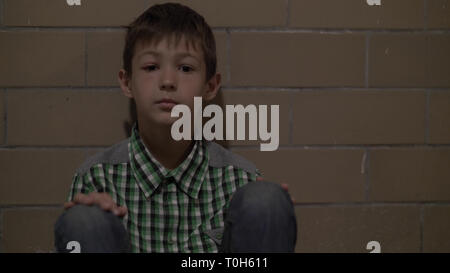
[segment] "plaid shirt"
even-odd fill
[[[189,155],[178,167],[172,170],[166,169],[153,157],[140,138],[137,126],[134,125],[131,137],[90,158],[79,168],[74,176],[68,199],[72,200],[77,193],[107,192],[117,204],[128,208],[128,213],[122,219],[129,233],[132,252],[217,252],[224,226],[226,210],[233,193],[240,187],[251,181],[255,181],[258,173],[253,164],[212,142],[196,141]]]

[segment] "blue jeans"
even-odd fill
[[[231,200],[226,216],[223,237],[219,250],[226,253],[249,253],[294,252],[297,236],[297,224],[293,204],[287,192],[278,185],[273,183],[260,181],[249,183],[236,191]],[[83,247],[82,252],[120,253],[130,251],[130,243],[127,231],[118,217],[95,206],[77,205],[65,211],[55,223],[55,246],[57,252],[69,252],[73,249],[66,249],[69,241],[76,241]]]

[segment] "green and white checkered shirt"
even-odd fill
[[[128,213],[122,220],[130,236],[132,252],[217,252],[224,226],[224,219],[229,202],[236,189],[256,179],[259,174],[254,165],[243,158],[230,152],[214,142],[196,141],[189,155],[176,169],[168,170],[153,158],[141,139],[136,125],[134,125],[131,137],[90,158],[79,168],[74,176],[68,199],[70,202],[77,193],[107,192],[117,204],[128,208]]]

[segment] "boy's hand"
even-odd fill
[[[64,203],[64,209],[68,209],[72,207],[77,204],[92,205],[97,205],[102,209],[106,211],[110,211],[117,216],[121,217],[127,215],[127,208],[123,206],[123,207],[117,205],[113,200],[109,194],[105,193],[92,192],[87,195],[79,193],[74,197],[73,201]]]
[[[288,194],[289,192],[288,184],[284,183],[282,183],[281,186]],[[296,201],[295,199],[291,197],[291,199],[292,203],[294,203],[295,205]]]
[[[289,192],[288,184],[284,183],[282,183],[281,186],[288,194]],[[264,180],[263,177],[259,176],[255,179],[258,181],[262,181]],[[295,204],[296,203],[295,199],[294,199],[291,197],[292,204],[293,203]]]

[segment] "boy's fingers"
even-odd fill
[[[73,202],[77,203],[84,204],[87,197],[85,194],[82,194],[81,193],[77,194],[73,199]]]
[[[281,187],[288,193],[291,199],[292,203],[294,203],[295,205],[296,201],[289,193],[289,187],[287,183],[281,183]]]
[[[109,211],[113,212],[117,216],[122,216],[126,215],[128,211],[126,207],[119,207],[107,193],[93,192],[87,195],[79,193],[74,198],[72,202],[68,202],[64,204],[64,208],[69,208],[76,204],[95,205],[99,206],[102,210]]]
[[[111,212],[117,216],[122,217],[126,215],[127,213],[127,209],[124,207],[122,207],[115,205],[113,209],[111,209]]]
[[[95,203],[99,206],[104,210],[109,211],[114,209],[114,205],[113,201],[107,199],[103,197],[98,197]]]
[[[71,201],[72,202],[65,202],[64,205],[64,209],[68,209],[75,205],[75,203]]]
[[[106,211],[110,211],[111,212],[117,216],[124,216],[127,212],[127,210],[120,207],[115,203],[110,195],[106,193],[96,193],[94,196],[95,200],[95,204],[96,204],[102,209]]]
[[[83,201],[84,203],[82,204],[90,205],[95,204],[96,197],[96,193],[91,193],[87,195],[86,195]]]
[[[78,200],[77,199],[78,203],[86,205],[91,205],[93,204],[95,199],[95,195],[92,194],[94,193],[91,193],[87,195],[83,194],[81,194]]]
[[[114,205],[115,205],[112,199],[108,194],[104,193],[93,193],[94,203],[104,210],[108,211],[112,211],[114,209]]]
[[[289,193],[289,187],[287,183],[281,183],[280,185],[289,195],[291,199],[292,203],[294,203],[295,205],[296,201],[294,198],[293,199]],[[256,179],[256,181],[262,181],[265,179],[261,176],[258,176]]]
[[[123,207],[118,207],[117,209],[118,213],[115,215],[120,216],[124,216],[126,215],[128,211],[127,208],[122,206]]]
[[[103,210],[108,211],[113,211],[115,209],[114,205],[110,202],[106,200],[103,200],[98,204]]]

